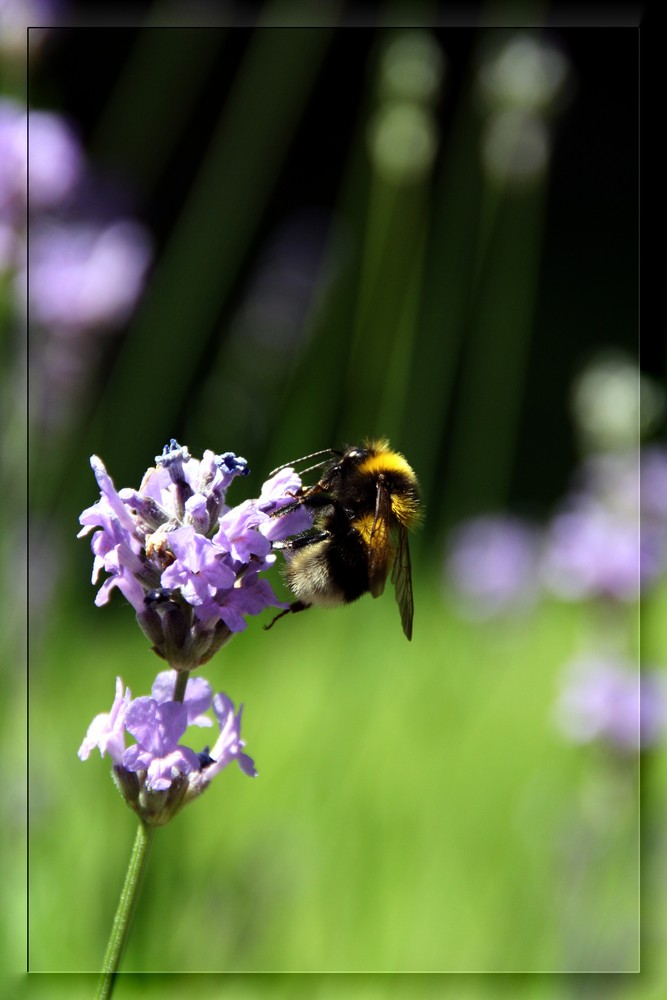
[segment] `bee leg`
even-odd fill
[[[311,606],[311,605],[301,601],[296,601],[291,603],[289,607],[278,614],[274,618],[270,623],[264,626],[265,631],[271,629],[276,622],[281,618],[291,613],[296,613],[305,610]]]
[[[301,548],[329,539],[331,536],[330,532],[323,529],[310,528],[287,539],[276,541],[272,543],[272,550],[281,550],[296,551]]]

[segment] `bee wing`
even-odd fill
[[[391,508],[391,498],[389,492],[380,484],[377,490],[375,515],[369,539],[369,589],[373,597],[379,597],[383,592],[392,554],[392,548],[390,536],[389,519]]]
[[[397,533],[396,544],[396,552],[391,577],[395,590],[395,595],[400,611],[403,630],[408,640],[411,640],[414,609],[411,572],[411,566],[407,531],[404,526],[400,526]]]

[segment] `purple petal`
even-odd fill
[[[180,746],[164,757],[156,757],[152,760],[147,769],[147,787],[156,791],[168,789],[177,774],[187,774],[191,772],[200,770],[199,756],[187,747]]]
[[[108,752],[114,763],[120,764],[125,747],[125,726],[126,712],[131,700],[131,694],[129,687],[123,694],[123,683],[119,676],[116,680],[116,695],[110,712],[97,715],[89,727],[85,738],[78,752],[78,756],[83,760],[87,759],[92,749],[98,746],[102,757]]]
[[[242,563],[248,563],[253,556],[264,557],[271,551],[271,546],[267,539],[258,531],[258,527],[269,520],[268,516],[257,509],[254,501],[246,501],[240,505],[226,512],[219,520],[219,530],[214,537],[215,541],[231,554],[232,558]]]
[[[102,495],[102,499],[98,503],[83,511],[79,519],[81,525],[106,527],[113,519],[117,520],[122,529],[131,535],[134,530],[134,522],[132,517],[115,488],[113,481],[107,472],[104,463],[94,454],[89,460]],[[85,533],[80,532],[79,536]]]
[[[187,709],[184,704],[172,701],[159,704],[151,697],[141,697],[134,700],[128,708],[126,718],[126,728],[142,748],[156,755],[162,756],[174,749],[187,727]]]
[[[186,526],[169,533],[169,547],[176,557],[176,561],[162,575],[162,585],[169,587],[177,586],[186,587],[191,586],[195,595],[199,596],[202,592],[201,582],[208,588],[225,588],[232,587],[236,578],[234,571],[224,560],[225,553],[210,539],[196,533],[193,527]]]
[[[214,762],[205,770],[209,781],[230,763],[236,760],[244,773],[253,778],[257,774],[252,758],[241,752],[246,743],[240,738],[240,727],[242,711],[242,705],[237,714],[234,713],[234,703],[223,693],[219,693],[214,696],[213,705],[214,711],[220,727],[220,734],[210,753]]]
[[[212,690],[208,682],[203,677],[190,677],[187,682],[184,701],[187,711],[187,719],[188,725],[197,725],[203,727],[212,727],[212,721],[203,714],[211,707]],[[167,670],[159,673],[152,685],[152,698],[159,704],[173,700],[174,689],[177,676],[177,670]]]

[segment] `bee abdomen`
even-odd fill
[[[340,548],[330,541],[323,541],[298,551],[286,566],[285,579],[296,597],[305,603],[322,606],[335,606],[353,601],[368,591],[368,567],[364,548],[362,543]]]

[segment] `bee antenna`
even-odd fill
[[[285,468],[292,467],[300,463],[319,456],[324,455],[331,456],[337,453],[332,448],[327,448],[303,456],[285,463],[268,473],[270,477],[274,475]],[[328,459],[325,459],[301,471],[300,476],[314,469],[319,468],[326,464]]]
[[[299,474],[301,477],[305,475],[315,469],[320,468],[329,463],[329,459],[325,459],[306,468],[299,471]]]

